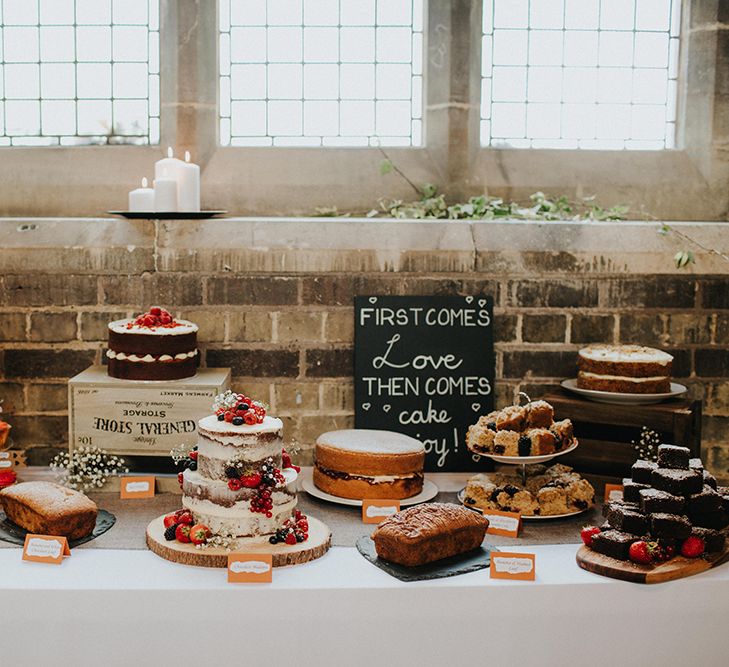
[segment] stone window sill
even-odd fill
[[[349,218],[274,218],[252,217],[196,221],[184,220],[159,221],[98,218],[0,218],[0,268],[1,272],[138,273],[153,271],[258,272],[477,272],[507,274],[573,273],[582,274],[636,274],[677,273],[672,257],[680,250],[692,250],[697,262],[679,271],[683,273],[729,274],[729,236],[725,222],[669,222],[670,231],[662,233],[663,222],[622,221],[616,222],[456,221]]]

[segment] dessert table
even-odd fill
[[[272,584],[227,584],[226,571],[177,565],[161,559],[145,549],[94,548],[94,541],[76,550],[59,566],[22,562],[19,548],[0,548],[0,579],[2,664],[17,666],[57,662],[77,665],[166,664],[235,664],[356,665],[454,665],[465,664],[532,665],[695,664],[704,666],[727,665],[729,634],[725,630],[729,607],[729,567],[724,566],[687,579],[647,587],[605,578],[583,571],[575,564],[576,538],[572,544],[526,544],[520,539],[501,538],[502,549],[536,554],[537,577],[535,582],[490,580],[487,569],[447,579],[402,583],[370,564],[353,547],[335,546],[321,559],[294,567],[275,570]],[[462,482],[451,477],[433,477],[447,491]]]

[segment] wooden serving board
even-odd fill
[[[726,561],[729,557],[729,545],[723,551],[703,557],[694,559],[689,559],[682,556],[677,556],[668,561],[654,565],[643,565],[634,563],[630,561],[623,561],[603,555],[583,545],[579,549],[576,556],[577,563],[582,568],[593,573],[617,579],[638,583],[651,584],[664,582],[686,577],[706,571]]]
[[[308,515],[309,535],[307,541],[293,545],[281,544],[272,545],[268,541],[241,539],[234,550],[239,552],[272,554],[273,567],[279,567],[300,564],[314,560],[324,555],[331,545],[331,531],[324,523]],[[147,526],[146,541],[150,550],[165,559],[182,564],[206,567],[227,568],[229,551],[221,548],[198,549],[192,544],[165,540],[164,535],[164,515],[155,519]]]

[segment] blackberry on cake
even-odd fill
[[[135,318],[112,321],[108,326],[107,372],[112,377],[133,380],[153,380],[164,381],[175,380],[194,376],[197,371],[198,359],[197,336],[198,328],[196,324],[182,319],[177,320],[165,309],[153,306],[149,311]]]
[[[652,348],[635,345],[593,345],[580,350],[578,354],[578,369],[577,386],[585,389],[623,393],[665,393],[670,391],[670,380],[673,357],[668,353]]]
[[[657,461],[658,467],[685,470],[689,469],[690,451],[688,448],[667,444],[662,444],[658,446],[657,455]]]

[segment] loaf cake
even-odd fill
[[[106,353],[108,374],[112,377],[134,380],[175,380],[194,376],[197,372],[198,358],[197,338],[198,326],[190,321],[174,319],[167,310],[154,306],[147,312],[133,319],[124,319],[111,322],[108,326],[108,349]]]
[[[504,456],[534,456],[554,454],[574,444],[573,428],[570,420],[554,421],[554,411],[549,403],[540,400],[529,403],[524,406],[510,406],[480,417],[477,423],[469,427],[466,437],[466,443],[469,450],[476,454],[492,454]]]
[[[672,361],[672,355],[657,349],[635,345],[593,345],[580,350],[578,354],[578,368],[577,387],[585,389],[619,393],[648,394],[670,392]]]
[[[313,480],[316,487],[329,494],[350,499],[402,499],[414,496],[422,491],[424,477],[423,473],[425,450],[421,442],[403,434],[380,430],[356,429],[326,432],[316,440]]]
[[[11,427],[6,421],[0,420],[0,450],[4,449],[6,445]]]
[[[417,566],[446,558],[470,551],[480,546],[485,536],[489,523],[481,514],[453,504],[431,503],[414,506],[399,512],[384,520],[371,535],[379,558],[407,566]]]
[[[88,536],[95,527],[97,515],[97,505],[84,494],[51,482],[35,481],[16,484],[0,491],[0,503],[9,520],[33,534],[63,536],[69,539],[77,539]]]
[[[483,510],[495,510],[519,513],[524,516],[551,516],[578,512],[590,508],[594,503],[595,490],[592,485],[569,467],[561,464],[557,464],[547,468],[541,465],[527,466],[527,476],[526,485],[522,484],[521,476],[515,474],[483,473],[472,476],[468,481],[464,494],[463,502],[468,506]]]

